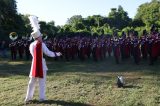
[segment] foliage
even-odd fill
[[[27,14],[25,15],[20,15],[22,19],[25,24],[24,25],[25,29],[24,32],[26,35],[30,35],[30,34],[32,30],[28,17],[31,15]]]
[[[133,19],[131,25],[130,26],[135,28],[138,27],[145,26],[144,22],[140,19]]]
[[[18,35],[22,34],[24,30],[24,24],[20,16],[19,14],[18,16],[17,9],[16,1],[14,0],[0,0],[0,15],[1,13],[0,20],[0,30],[1,28],[0,33],[1,34],[0,38],[8,39],[8,38],[7,34],[8,36],[10,32],[14,31],[18,33],[21,33]]]
[[[58,31],[58,29],[59,28],[55,27],[55,22],[53,21],[51,21],[47,23],[45,21],[41,21],[39,22],[41,29],[41,33],[43,34],[44,33],[48,36],[50,37],[54,37]]]
[[[148,27],[152,25],[153,24],[154,24],[160,27],[160,19],[159,21],[160,17],[160,1],[158,0],[152,0],[149,4],[148,2],[143,4],[139,6],[137,13],[135,17],[135,19],[139,19],[143,21]]]
[[[127,11],[124,10],[122,6],[118,6],[118,8],[111,8],[111,11],[110,11],[108,16],[94,15],[84,18],[80,15],[74,15],[68,19],[66,24],[62,26],[55,26],[54,20],[47,23],[48,22],[42,21],[40,21],[41,28],[41,32],[47,34],[49,37],[64,36],[87,35],[88,36],[92,35],[93,37],[94,35],[98,36],[118,33],[118,35],[121,35],[122,31],[128,33],[130,29],[131,30],[135,29],[136,30],[140,32],[140,36],[142,32],[144,28],[145,29],[149,32],[150,31],[150,27],[153,23],[154,24],[158,27],[160,27],[160,1],[158,0],[152,0],[152,1],[148,3],[149,2],[140,5],[137,11],[137,13],[134,19],[131,19],[128,15]],[[1,13],[0,20],[0,38],[3,38],[8,39],[8,36],[10,32],[16,32],[20,36],[29,35],[32,31],[28,18],[29,14],[24,15],[22,14],[18,14],[17,11],[16,1],[14,0],[0,0],[0,15]]]
[[[73,25],[74,24],[82,21],[82,16],[80,15],[75,15],[73,16],[67,20],[67,24]]]
[[[131,19],[129,17],[127,12],[123,10],[123,7],[121,6],[119,6],[118,9],[114,8],[112,8],[110,13],[109,14],[108,19],[109,17],[109,25],[112,27],[114,27],[118,29],[121,29],[125,27],[130,25],[131,21]]]

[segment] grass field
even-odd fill
[[[149,66],[147,61],[142,61],[139,65],[135,65],[132,60],[127,60],[118,65],[117,66],[112,58],[107,58],[107,59],[99,62],[95,62],[91,60],[89,60],[82,62],[78,60],[69,62],[63,61],[55,61],[47,58],[47,64],[49,69],[47,74],[47,90],[46,92],[47,100],[43,102],[38,102],[38,90],[37,88],[34,96],[34,100],[26,106],[85,106],[160,106],[160,58],[157,63],[153,66]],[[1,84],[0,89],[0,106],[24,106],[24,100],[29,79],[28,75],[30,70],[31,61],[12,61],[5,59],[0,58],[0,80]],[[116,75],[123,75],[125,78],[126,84],[125,88],[117,88],[115,84],[116,84]]]

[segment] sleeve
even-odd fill
[[[50,57],[55,57],[55,53],[49,50],[45,44],[43,42],[42,45],[42,50],[44,54]]]
[[[34,52],[34,47],[33,43],[31,43],[29,49],[30,53],[32,56],[33,58]]]

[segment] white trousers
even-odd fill
[[[39,78],[31,77],[29,82],[28,85],[27,92],[26,96],[25,101],[32,100],[33,98],[34,93],[36,84],[38,81],[39,85],[39,97],[40,101],[41,99],[45,100],[46,99],[45,95],[46,87],[46,83],[45,85],[46,81],[46,71],[43,71],[43,78]]]

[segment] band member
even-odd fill
[[[102,59],[105,59],[106,57],[106,44],[104,40],[101,44],[102,52]]]
[[[85,47],[85,43],[82,41],[79,46],[79,52],[80,60],[83,61],[85,60],[85,52],[86,54]]]
[[[19,56],[20,59],[23,59],[24,49],[24,41],[21,39],[20,38],[17,42],[17,44]]]
[[[130,44],[130,39],[131,38],[127,37],[124,42],[125,50],[125,57],[127,60],[130,56],[130,47],[131,49]]]
[[[11,58],[12,60],[16,60],[17,50],[17,43],[16,38],[17,40],[18,36],[16,32],[11,32],[9,35],[10,40],[11,38],[11,44],[10,42],[9,47],[11,51]]]
[[[152,35],[152,42],[151,51],[150,64],[153,65],[155,60],[157,60],[159,53],[159,45],[158,36],[154,35]]]
[[[150,63],[148,64],[153,65],[153,61],[152,52],[152,46],[154,41],[155,40],[151,38],[153,37],[149,36],[147,39],[148,42],[147,45],[149,57],[149,61]]]
[[[72,50],[70,42],[66,42],[68,43],[65,45],[65,59],[68,61],[70,61],[71,57],[71,48]]]
[[[17,52],[17,50],[16,41],[12,41],[9,45],[9,46],[11,53],[11,58],[12,60],[16,60]]]
[[[92,48],[92,52],[93,60],[96,61],[97,61],[96,56],[96,42],[94,42],[93,41],[92,46],[91,50]]]
[[[120,46],[119,41],[117,38],[115,39],[114,40],[113,46],[114,56],[117,64],[119,64],[120,58]]]
[[[31,54],[33,58],[31,68],[30,74],[29,77],[30,75],[30,80],[29,82],[26,96],[25,101],[27,104],[31,99],[32,101],[33,96],[36,83],[38,80],[39,86],[39,97],[40,101],[42,101],[46,99],[45,94],[45,90],[46,84],[45,86],[46,78],[46,74],[48,69],[46,65],[45,59],[43,57],[43,53],[50,57],[55,57],[55,53],[58,56],[59,56],[62,54],[58,52],[56,53],[53,52],[49,50],[43,42],[42,39],[42,35],[39,30],[40,30],[39,23],[38,25],[38,20],[36,16],[30,16],[29,18],[34,31],[31,34],[35,40],[35,41],[31,43],[29,49]]]
[[[108,56],[111,57],[112,47],[112,42],[110,36],[107,40],[107,48]]]
[[[145,29],[143,32],[143,34],[140,39],[141,45],[141,51],[143,59],[147,59],[147,54],[148,56],[147,51],[148,51],[147,48],[148,50],[147,45],[147,34]]]
[[[29,60],[30,56],[29,45],[30,45],[30,41],[28,40],[27,39],[24,43],[25,54],[26,56],[26,60]]]
[[[7,48],[8,46],[6,41],[4,39],[1,43],[0,41],[0,55],[4,58],[8,57],[7,56],[6,51],[7,53]]]
[[[138,32],[135,32],[134,38],[132,44],[133,42],[133,52],[134,62],[137,64],[139,64],[141,55],[140,48],[140,43],[138,37]]]
[[[96,57],[96,61],[99,61],[101,58],[101,54],[100,43],[98,42],[97,41],[95,53]]]

